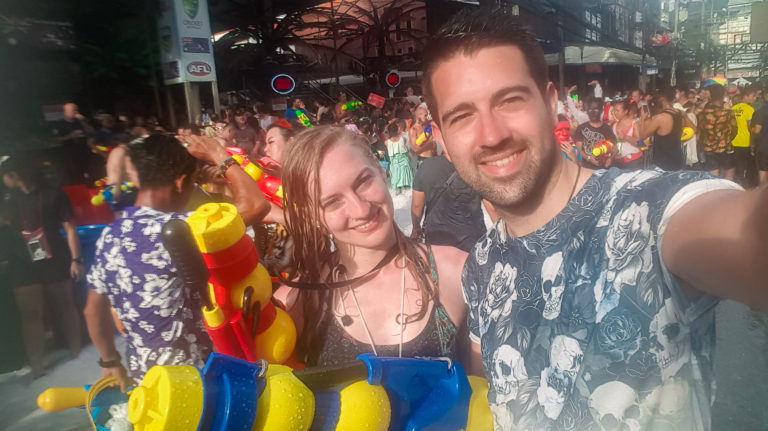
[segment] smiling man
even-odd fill
[[[745,193],[735,184],[696,172],[586,170],[560,156],[555,136],[557,92],[547,77],[547,66],[536,38],[506,15],[472,12],[458,16],[438,33],[424,52],[424,88],[429,107],[439,125],[449,154],[462,178],[494,206],[501,218],[474,247],[463,270],[463,291],[468,304],[470,334],[490,382],[489,399],[497,429],[651,429],[661,425],[680,430],[708,430],[713,394],[714,306],[720,298],[732,298],[756,307],[768,305],[767,266],[759,262],[767,255],[768,233],[764,221],[768,208],[768,189]]]

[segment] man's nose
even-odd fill
[[[480,131],[480,142],[483,146],[492,147],[497,145],[502,141],[505,136],[505,128],[499,119],[492,112],[478,113],[480,119],[479,123]]]

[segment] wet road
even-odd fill
[[[738,430],[768,430],[768,313],[752,312],[744,305],[726,300],[717,307],[717,341],[715,363],[715,371],[717,382],[717,393],[712,415],[713,431]]]

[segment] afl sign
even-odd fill
[[[195,61],[188,64],[186,69],[191,75],[200,77],[209,75],[213,71],[210,65],[204,62],[199,61]]]

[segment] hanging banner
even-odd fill
[[[216,77],[213,52],[211,41],[211,34],[207,0],[161,0],[157,21],[161,61],[164,81],[166,85],[187,82],[207,82],[216,81]]]

